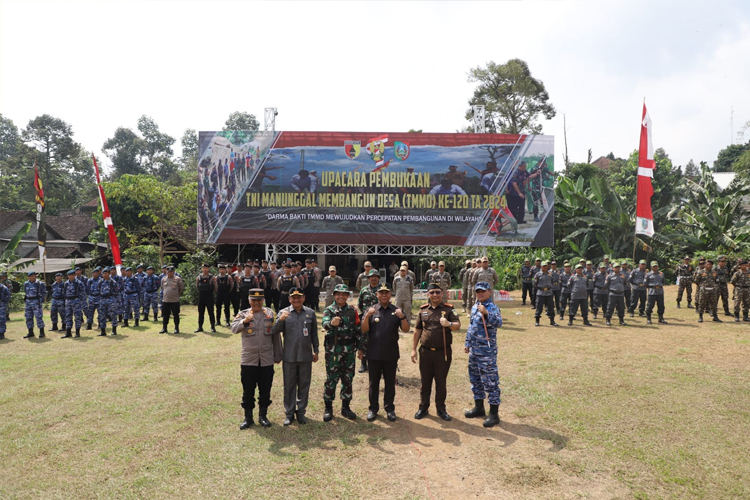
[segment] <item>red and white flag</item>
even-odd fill
[[[653,236],[654,232],[653,218],[651,204],[651,200],[653,193],[652,180],[655,167],[653,142],[652,137],[652,123],[644,101],[641,126],[638,166],[638,176],[636,214],[636,224],[635,233],[649,236]]]
[[[121,270],[122,264],[120,253],[120,249],[115,230],[113,226],[111,216],[101,182],[98,166],[94,156],[92,153],[93,162],[95,169],[97,186],[100,198],[103,215],[104,224],[107,229],[113,256],[113,260],[116,267],[118,275],[122,274]]]

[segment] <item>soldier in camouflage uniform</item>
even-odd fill
[[[331,265],[329,268],[329,275],[323,278],[321,287],[325,293],[325,308],[333,304],[334,298],[333,294],[336,286],[343,283],[343,279],[339,276],[337,276],[337,270],[335,266]]]
[[[703,322],[703,313],[708,311],[712,314],[714,322],[722,322],[718,317],[717,312],[719,281],[719,275],[713,267],[713,261],[709,259],[705,261],[704,269],[700,270],[694,283],[699,287],[700,293],[698,306],[699,322]]]
[[[729,312],[729,307],[728,284],[732,276],[725,257],[721,255],[718,260],[719,262],[716,271],[718,275],[718,283],[719,285],[718,294],[722,300],[725,316],[734,316]]]
[[[699,260],[699,267],[694,272],[693,276],[693,280],[692,280],[695,285],[695,307],[696,313],[700,314],[700,299],[701,297],[699,284],[697,281],[699,273],[703,271],[705,267],[706,260],[703,256]]]
[[[358,310],[360,317],[371,307],[378,303],[377,292],[380,276],[377,270],[371,269],[368,274],[369,285],[364,287],[360,291],[358,301]],[[367,359],[364,354],[361,358],[361,363],[359,373],[364,373],[368,371]]]
[[[360,328],[360,318],[355,308],[346,303],[350,293],[346,285],[340,284],[335,287],[334,292],[335,303],[325,309],[323,314],[322,325],[325,332],[324,343],[326,370],[327,374],[324,389],[324,398],[325,408],[323,420],[328,423],[333,417],[332,403],[335,398],[335,392],[339,379],[342,385],[340,395],[342,402],[341,415],[350,420],[356,419],[356,415],[350,408],[350,402],[352,398],[352,385],[355,369],[355,356],[358,350],[360,358],[365,348],[365,341]]]
[[[372,271],[372,266],[370,261],[364,261],[364,271],[358,275],[355,285],[355,290],[357,293],[369,283],[368,279],[370,271]]]
[[[527,293],[530,299],[531,299],[533,287],[533,279],[532,268],[531,263],[529,259],[525,259],[524,263],[519,271],[519,278],[521,283],[522,293],[522,305],[526,305]]]
[[[476,299],[475,291],[472,282],[476,284],[475,278],[475,274],[481,266],[481,258],[476,258],[474,261],[474,267],[467,272],[468,278],[468,290],[469,288],[468,296],[467,309],[470,311],[474,304]]]
[[[460,270],[459,275],[459,280],[462,285],[462,303],[463,311],[467,313],[468,292],[469,284],[467,272],[472,268],[472,264],[471,260],[465,260],[465,267]]]
[[[687,254],[683,259],[684,260],[683,264],[678,265],[675,271],[676,276],[679,278],[679,283],[677,297],[677,308],[680,308],[683,292],[687,292],[687,307],[692,308],[691,301],[692,303],[692,288],[693,276],[695,271],[692,265],[690,265],[690,258]]]
[[[740,269],[733,274],[731,281],[734,287],[734,312],[735,322],[739,322],[740,307],[742,306],[743,317],[743,321],[750,322],[750,318],[748,318],[748,312],[750,308],[750,274],[748,274],[748,260],[740,260]]]

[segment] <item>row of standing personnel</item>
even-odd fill
[[[106,336],[106,325],[110,323],[113,335],[117,335],[117,327],[120,322],[129,327],[129,320],[134,319],[134,326],[138,326],[143,314],[143,320],[148,320],[151,310],[155,321],[161,309],[165,330],[170,314],[174,314],[176,331],[179,331],[179,301],[185,286],[173,267],[164,265],[162,275],[154,275],[154,268],[150,266],[143,272],[143,266],[138,266],[135,275],[130,267],[126,268],[121,276],[114,267],[95,267],[91,277],[86,277],[80,268],[67,271],[64,281],[62,273],[56,273],[55,280],[48,288],[43,281],[37,279],[37,273],[33,271],[27,272],[27,281],[22,284],[25,305],[24,312],[28,332],[23,338],[35,338],[34,323],[39,331],[39,338],[45,338],[45,325],[43,317],[44,304],[48,297],[50,301],[50,318],[52,325],[51,331],[65,330],[64,338],[79,337],[86,316],[86,329],[91,330],[98,319],[99,336]],[[4,338],[8,316],[8,304],[10,300],[10,289],[0,282],[0,340]]]
[[[405,311],[391,303],[391,289],[386,283],[374,286],[377,274],[374,270],[367,274],[371,286],[363,287],[358,309],[347,303],[351,293],[346,285],[337,283],[332,294],[334,301],[324,309],[322,319],[324,356],[326,372],[323,394],[324,405],[323,422],[333,420],[333,403],[340,382],[341,415],[352,420],[358,418],[350,407],[356,358],[370,357],[368,421],[375,421],[379,410],[380,379],[384,380],[383,408],[389,421],[395,421],[395,382],[399,351],[399,332],[409,332],[410,324]],[[270,427],[267,411],[272,402],[270,398],[275,364],[283,362],[285,427],[296,421],[305,425],[313,363],[319,360],[320,343],[315,312],[304,305],[303,289],[293,287],[289,293],[291,305],[275,314],[271,308],[263,305],[264,289],[251,289],[249,295],[250,308],[241,311],[232,322],[232,332],[241,334],[242,344],[241,368],[242,398],[245,419],[239,429],[246,429],[253,425],[257,388],[260,425]],[[460,321],[452,306],[442,301],[443,290],[438,283],[428,286],[429,301],[419,311],[412,340],[411,361],[419,364],[421,383],[419,408],[413,418],[421,419],[428,415],[434,384],[437,415],[446,422],[452,419],[446,408],[446,381],[452,358],[452,332],[460,329]],[[475,285],[476,304],[472,307],[464,347],[469,356],[469,374],[475,407],[465,413],[466,418],[486,417],[483,426],[490,427],[499,423],[500,392],[498,378],[496,329],[502,325],[500,311],[492,300],[492,291],[488,283],[480,282]],[[370,299],[370,287],[375,288],[375,303],[365,306]],[[488,417],[484,405],[485,398],[489,398],[490,410]]]
[[[659,323],[664,324],[664,273],[659,270],[658,262],[652,260],[650,271],[646,265],[646,260],[640,260],[638,268],[631,271],[626,264],[610,263],[608,259],[601,263],[598,271],[594,271],[591,261],[580,260],[572,272],[570,263],[565,261],[562,272],[558,271],[555,260],[549,263],[536,259],[534,267],[528,258],[519,272],[522,288],[522,303],[526,305],[527,294],[530,298],[537,325],[545,307],[551,325],[557,326],[554,320],[556,313],[562,319],[569,304],[569,326],[580,307],[585,326],[589,324],[588,319],[589,305],[595,319],[601,309],[608,326],[616,310],[621,325],[625,325],[624,318],[626,310],[632,318],[637,307],[640,316],[645,317],[650,325],[653,311],[656,307]],[[692,283],[696,283],[696,311],[699,316],[699,322],[703,322],[703,314],[707,312],[718,322],[718,297],[723,296],[725,314],[733,316],[736,322],[740,321],[740,310],[743,314],[743,321],[748,321],[748,309],[750,305],[747,264],[744,260],[738,261],[737,268],[730,270],[726,265],[726,259],[720,258],[718,267],[714,268],[711,259],[701,259],[699,270],[693,270],[689,263],[690,258],[686,255],[684,264],[678,266],[677,273],[680,278],[677,301],[678,309],[684,290],[688,291],[688,307],[692,307],[690,301]],[[730,313],[728,306],[728,285],[730,281],[734,286],[734,312]]]

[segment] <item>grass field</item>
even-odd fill
[[[216,334],[157,335],[160,324],[120,329],[117,337],[98,338],[95,331],[84,331],[81,339],[61,340],[55,331],[43,341],[21,339],[26,331],[22,313],[14,312],[4,341],[0,341],[0,498],[328,498],[695,499],[750,498],[750,386],[750,325],[721,315],[725,323],[698,323],[694,310],[674,308],[675,287],[667,287],[667,326],[647,326],[644,318],[626,318],[631,327],[605,327],[601,314],[592,327],[533,327],[533,313],[518,301],[501,304],[505,323],[499,334],[499,366],[503,400],[500,426],[488,430],[462,413],[473,405],[461,333],[450,374],[447,406],[455,420],[447,424],[433,416],[420,421],[412,419],[418,403],[419,374],[408,358],[411,334],[402,337],[396,422],[363,420],[367,409],[366,377],[356,375],[352,408],[361,417],[351,423],[338,415],[329,424],[322,423],[324,365],[314,365],[308,425],[283,428],[281,366],[277,365],[269,415],[274,427],[240,431],[239,339],[222,326]],[[184,307],[181,329],[190,333],[196,328],[196,308]]]

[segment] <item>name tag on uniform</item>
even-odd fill
[[[308,329],[305,325],[305,327],[303,327],[303,336],[308,336]]]

